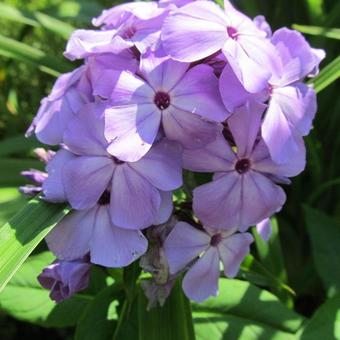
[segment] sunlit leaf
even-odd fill
[[[307,26],[295,24],[292,27],[297,30],[303,33],[312,35],[321,36],[334,39],[340,39],[340,29],[338,28],[330,28],[315,26]]]
[[[30,254],[42,240],[67,213],[69,211],[64,204],[49,204],[37,199],[33,199],[27,203],[25,207],[21,210],[7,223],[0,228],[0,293],[6,285]]]

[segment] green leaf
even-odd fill
[[[81,313],[87,305],[93,298],[79,293],[70,299],[58,304],[52,301],[49,296],[49,291],[42,288],[37,280],[37,276],[41,273],[42,269],[54,260],[54,256],[49,252],[44,252],[40,254],[30,257],[21,267],[0,295],[0,308],[10,315],[17,319],[41,325],[47,327],[65,327],[75,325]]]
[[[270,272],[282,283],[287,284],[287,274],[284,263],[283,259],[283,255],[280,242],[279,231],[278,223],[276,218],[271,218],[271,222],[272,232],[270,237],[267,242],[264,241],[255,228],[253,228],[253,233],[256,247],[257,251],[260,261],[263,265]],[[294,304],[291,298],[291,293],[288,293],[286,289],[280,285],[275,285],[273,290],[274,294],[278,296],[281,300],[291,306]]]
[[[2,158],[0,161],[0,186],[18,186],[27,183],[27,181],[24,177],[20,175],[20,172],[24,170],[35,169],[43,169],[43,163],[37,160],[29,159]]]
[[[7,223],[0,228],[0,293],[12,277],[30,254],[59,221],[68,213],[69,209],[63,204],[50,204],[36,199],[32,199],[27,203],[25,207],[21,210]]]
[[[114,331],[114,322],[111,318],[109,312],[109,308],[112,302],[115,298],[116,287],[113,285],[104,289],[98,294],[95,297],[91,303],[87,307],[81,316],[77,324],[75,335],[75,340],[107,340],[111,339]]]
[[[141,268],[139,265],[139,261],[135,261],[127,267],[124,268],[123,275],[124,287],[126,294],[127,297],[130,303],[133,301],[136,296],[138,291],[137,280],[141,272]]]
[[[311,242],[313,259],[317,270],[324,285],[327,289],[329,295],[332,295],[335,291],[340,292],[340,268],[339,264],[340,260],[340,223],[339,223],[323,213],[304,205],[304,210],[307,229]]]
[[[1,18],[13,21],[32,26],[36,27],[40,26],[38,22],[35,20],[31,14],[25,12],[18,9],[13,6],[4,3],[0,3],[0,16]]]
[[[315,26],[308,26],[296,24],[292,24],[292,28],[304,33],[312,35],[320,36],[328,38],[336,39],[340,40],[340,29],[338,28],[330,28]]]
[[[38,142],[36,138],[32,136],[33,137],[26,138],[26,137],[22,135],[18,135],[18,136],[9,137],[4,140],[0,141],[0,156],[9,156],[14,154],[19,153],[25,152],[34,148],[41,146],[40,142]]]
[[[301,335],[299,338],[302,340],[318,340],[322,339],[327,340],[336,339],[340,339],[340,295],[337,295],[327,301],[317,310],[313,316],[308,322]]]
[[[27,203],[27,199],[19,192],[17,187],[10,187],[6,188],[0,188],[0,224],[1,226],[6,223],[9,219]]]
[[[324,67],[318,75],[309,82],[313,84],[315,91],[318,93],[337,80],[340,76],[340,56],[339,56],[335,59],[325,67]]]
[[[44,13],[39,12],[35,12],[35,16],[41,25],[45,28],[52,32],[57,34],[65,39],[68,39],[71,34],[75,29],[72,25],[66,23],[58,19],[52,17]]]
[[[139,314],[139,340],[179,340],[191,340],[195,339],[191,316],[191,310],[189,301],[184,295],[179,280],[178,280],[171,293],[162,307],[157,307],[153,308],[149,311],[147,311],[147,306],[148,302],[142,290],[139,291],[139,298],[138,302]]]
[[[60,73],[67,72],[71,70],[71,66],[67,63],[52,56],[47,55],[46,53],[40,50],[30,46],[18,41],[8,38],[4,36],[0,35],[0,54],[6,57],[15,59],[33,65],[37,67],[41,70],[54,76],[58,76]]]
[[[265,339],[295,339],[295,333],[302,325],[304,318],[287,308],[273,295],[267,291],[258,288],[245,281],[226,279],[220,279],[219,286],[219,296],[210,298],[205,302],[201,304],[193,304],[193,314],[196,336],[197,340],[205,340],[236,339],[240,340]]]

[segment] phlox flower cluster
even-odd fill
[[[52,231],[46,238],[48,246],[58,259],[40,275],[40,282],[52,291],[52,297],[59,302],[83,287],[89,272],[85,262],[114,268],[127,266],[142,256],[142,264],[157,277],[145,290],[149,297],[164,299],[157,286],[167,295],[176,276],[184,273],[183,290],[189,298],[200,302],[217,293],[220,268],[228,278],[236,276],[241,262],[249,251],[253,240],[248,228],[257,224],[259,232],[266,238],[270,232],[268,218],[283,208],[287,196],[280,185],[290,183],[289,178],[298,175],[305,167],[306,158],[303,137],[309,133],[316,110],[316,96],[312,87],[305,84],[304,80],[317,74],[320,61],[324,58],[324,52],[310,47],[302,34],[284,27],[273,32],[263,16],[250,19],[225,0],[224,10],[212,1],[162,0],[158,2],[135,2],[112,7],[93,20],[94,29],[75,31],[69,39],[64,56],[70,60],[82,60],[83,64],[72,72],[61,75],[55,83],[49,96],[42,100],[41,106],[28,131],[45,144],[59,147],[58,152],[46,155],[46,173],[28,172],[24,173],[38,182],[44,199],[51,202],[67,202],[73,209]],[[184,221],[173,217],[173,191],[182,187],[182,169],[193,172],[212,173],[211,181],[198,186],[192,192],[191,219]],[[37,192],[37,188],[25,188],[25,192]],[[150,242],[151,234],[158,242]]]

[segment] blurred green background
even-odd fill
[[[328,57],[321,65],[321,69],[338,58],[336,63],[316,81],[319,108],[312,132],[306,139],[308,150],[308,164],[304,173],[293,180],[292,185],[286,188],[288,199],[283,211],[278,214],[279,240],[283,255],[282,268],[278,268],[269,255],[261,254],[261,249],[257,249],[259,258],[278,276],[285,279],[295,292],[295,297],[287,299],[278,292],[282,301],[308,318],[329,298],[337,297],[340,285],[340,83],[334,80],[340,75],[339,51],[340,27],[340,0],[240,0],[233,2],[251,17],[263,13],[274,29],[282,26],[295,27],[304,32],[312,46],[325,49]],[[0,223],[2,224],[22,206],[26,199],[17,193],[17,187],[26,182],[19,174],[23,169],[43,167],[33,157],[32,149],[39,144],[32,138],[26,140],[23,136],[38,108],[41,99],[48,94],[58,72],[64,72],[75,67],[64,59],[62,55],[67,38],[74,27],[90,27],[91,18],[97,16],[102,10],[116,4],[108,0],[82,1],[38,0],[34,1],[16,0],[0,1],[0,21],[1,25],[0,40]],[[0,301],[0,340],[21,339],[28,337],[56,339],[72,338],[72,329],[48,329],[15,320],[1,311]],[[324,340],[333,339],[325,336]]]

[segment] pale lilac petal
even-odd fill
[[[223,45],[227,38],[225,17],[221,8],[212,2],[208,1],[197,1],[184,6],[175,12],[166,19],[163,25],[162,34],[162,40],[167,52],[175,59],[187,62],[193,62],[204,58],[218,51]]]
[[[293,59],[298,59],[300,62],[300,68],[296,70],[296,80],[301,79],[308,75],[318,64],[315,58],[315,56],[310,46],[302,34],[294,30],[291,30],[285,27],[274,32],[271,40],[274,45],[279,52],[284,68],[283,69],[283,73],[287,67],[288,69]]]
[[[62,149],[55,154],[55,156],[47,163],[46,170],[48,173],[48,177],[44,181],[42,185],[43,195],[44,193],[44,199],[51,202],[62,202],[66,201],[66,199],[62,177],[63,168],[66,163],[74,159],[76,156],[66,150]]]
[[[46,144],[53,145],[61,143],[62,141],[63,134],[68,123],[85,103],[85,101],[81,93],[73,88],[71,88],[59,99],[51,101],[47,98],[43,99],[37,115],[34,119],[32,125],[35,131],[37,138],[42,142]]]
[[[158,49],[155,53],[150,50],[142,55],[140,65],[140,71],[143,76],[153,88],[157,91],[162,90],[166,92],[170,90],[182,79],[190,64],[186,63],[179,62],[171,59],[164,53],[162,49]]]
[[[193,149],[201,148],[215,140],[219,129],[218,125],[214,122],[208,121],[195,114],[185,111],[179,109],[172,106],[163,113],[162,118],[162,124],[166,137],[171,140],[177,141],[185,148]]]
[[[80,258],[87,254],[89,252],[90,248],[89,244],[92,236],[96,215],[96,208],[83,211],[75,211],[71,212],[65,217],[57,225],[45,238],[49,248],[59,259],[66,260],[72,260]]]
[[[241,177],[233,171],[223,175],[219,178],[209,183],[197,187],[193,192],[193,209],[195,213],[205,226],[217,229],[228,229],[240,226],[241,222],[240,214],[241,212],[241,202],[240,202],[242,183]]]
[[[319,64],[325,59],[326,55],[325,51],[321,49],[311,48],[313,49],[311,49],[314,56],[315,61],[315,65],[316,65],[312,71],[307,75],[310,77],[315,77],[319,72]]]
[[[205,300],[209,297],[218,295],[218,281],[220,273],[219,266],[219,255],[216,247],[212,247],[201,257],[197,261],[192,267],[186,274],[183,280],[182,286],[184,292],[186,296],[193,300],[197,302],[201,302]]]
[[[254,61],[240,45],[239,43],[232,39],[228,39],[224,45],[222,50],[226,57],[236,76],[247,91],[251,93],[257,93],[263,90],[267,85],[271,74],[263,65],[262,67]]]
[[[112,222],[116,225],[122,228],[133,229],[143,229],[153,224],[158,217],[158,213],[161,205],[161,198],[158,190],[131,168],[125,164],[123,165],[117,166],[113,175],[111,195],[111,212]]]
[[[64,134],[64,144],[74,153],[81,155],[107,156],[106,148],[108,143],[104,136],[104,118],[103,114],[104,106],[99,103],[92,103],[84,106],[80,111],[78,115],[71,120]]]
[[[211,120],[219,122],[223,121],[230,115],[223,104],[218,87],[218,80],[214,73],[213,69],[207,65],[198,65],[189,70],[184,77],[170,93],[171,101],[172,105],[184,111],[191,112]]]
[[[287,118],[281,108],[280,103],[275,100],[273,97],[271,101],[270,101],[268,109],[265,115],[261,130],[263,139],[265,142],[269,150],[271,156],[274,161],[280,164],[289,162],[290,158],[301,150],[297,141],[297,137],[292,130],[292,126],[288,122]]]
[[[270,26],[263,15],[257,15],[253,20],[253,21],[257,28],[265,32],[266,33],[266,37],[269,38],[272,36],[272,31]]]
[[[210,241],[210,236],[204,232],[197,229],[193,227],[189,224],[185,222],[178,222],[165,240],[163,248],[164,248],[165,254],[168,261],[170,273],[174,274],[183,269],[193,260],[209,247]]]
[[[129,71],[122,71],[103,69],[98,71],[97,76],[93,84],[93,94],[101,97],[102,98],[111,98],[111,102],[112,106],[117,105],[129,105],[133,103],[140,104],[149,103],[153,103],[154,91],[146,82]]]
[[[304,142],[302,137],[296,137],[295,140],[298,150],[298,151],[291,155],[291,157],[284,163],[277,163],[272,160],[269,153],[268,148],[262,140],[257,144],[251,157],[253,165],[253,170],[279,177],[290,177],[295,176],[302,172],[306,165],[306,150]]]
[[[93,30],[75,30],[72,34],[68,42],[64,56],[71,60],[73,60],[85,58],[95,54],[112,53],[118,53],[132,46],[132,44],[125,41],[118,36],[116,36],[117,32],[116,30],[99,31]]]
[[[90,242],[91,262],[106,267],[123,267],[128,265],[144,254],[147,249],[148,243],[146,239],[140,231],[122,229],[112,225],[109,210],[106,206],[100,206],[97,211],[94,232]]]
[[[78,157],[68,162],[63,169],[63,180],[66,196],[71,205],[75,209],[87,209],[93,207],[107,188],[112,177],[115,165],[111,159],[107,157],[93,157],[81,156],[83,157]]]
[[[170,217],[173,210],[172,193],[171,191],[166,192],[164,191],[159,191],[159,192],[161,199],[161,203],[160,208],[158,212],[158,215],[153,224],[156,225],[162,224],[168,221]]]
[[[224,272],[227,277],[232,278],[236,276],[239,270],[240,265],[244,258],[250,251],[250,245],[253,241],[253,237],[248,233],[238,233],[223,239],[218,246],[218,250],[220,258],[224,266]]]
[[[312,124],[312,120],[314,119],[316,112],[316,95],[314,90],[306,85],[301,83],[294,86],[288,86],[280,88],[275,89],[272,96],[273,100],[277,102],[280,107],[286,118],[292,126],[292,130],[293,129],[298,132],[298,134],[303,136],[308,134],[311,128]]]
[[[189,170],[199,172],[209,172],[230,171],[234,169],[234,164],[236,157],[230,146],[224,138],[221,132],[220,132],[212,143],[210,143],[201,149],[185,149],[183,153],[183,167]]]
[[[270,218],[266,218],[257,224],[256,227],[257,232],[264,241],[267,242],[269,239],[272,233],[272,227]]]
[[[154,186],[163,191],[170,191],[179,188],[182,184],[182,149],[178,143],[165,140],[162,140],[153,146],[147,154],[143,158],[136,162],[130,163],[129,166],[135,170],[140,175],[147,180]]]
[[[219,82],[219,88],[222,99],[224,104],[229,112],[233,112],[238,107],[245,104],[247,100],[251,95],[249,92],[247,92],[231,67],[229,63],[227,63],[224,68],[221,75]]]
[[[194,190],[193,204],[193,208],[196,214],[203,224],[209,227],[219,229],[228,229],[236,226],[242,230],[246,230],[250,226],[255,224],[267,217],[280,210],[285,200],[285,195],[282,189],[266,177],[261,174],[251,171],[245,175],[241,176],[233,172],[220,177],[212,182],[200,186]]]
[[[245,105],[237,109],[233,115],[228,119],[228,125],[235,141],[237,147],[237,151],[238,157],[242,157],[249,156],[253,149],[255,141],[259,133],[261,122],[262,114],[267,106],[255,101],[248,101]]]
[[[286,199],[286,196],[282,188],[275,184],[274,182],[263,175],[254,171],[252,171],[243,177],[242,189],[240,197],[240,230],[243,231],[247,230],[249,226],[254,225],[277,212],[280,211]]]
[[[159,128],[161,117],[161,113],[157,110],[156,106],[152,104],[131,105],[109,108],[105,109],[105,135],[108,140],[112,141],[107,150],[109,153],[123,161],[134,162],[142,158],[150,149],[156,138]]]

